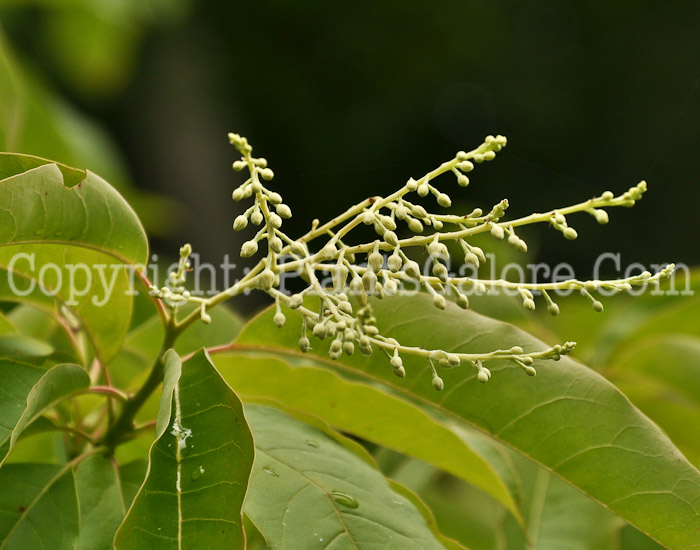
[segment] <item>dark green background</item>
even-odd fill
[[[700,262],[698,243],[698,187],[700,130],[700,2],[587,1],[389,2],[156,2],[149,12],[132,0],[123,0],[128,40],[118,48],[105,38],[106,54],[80,53],[81,33],[104,32],[85,25],[65,25],[73,10],[86,10],[91,1],[66,0],[65,10],[16,0],[0,12],[9,42],[51,87],[105,126],[117,140],[134,183],[181,198],[185,207],[168,240],[154,243],[163,253],[173,253],[184,238],[212,262],[228,252],[237,257],[239,238],[230,229],[237,207],[228,197],[242,176],[229,170],[235,154],[225,138],[228,130],[245,134],[276,171],[275,186],[294,210],[292,234],[302,233],[314,216],[328,218],[368,195],[389,193],[410,176],[419,176],[462,149],[477,146],[488,133],[506,134],[510,143],[494,163],[479,166],[467,191],[445,177],[444,184],[458,207],[489,206],[507,196],[513,216],[581,201],[607,189],[618,193],[647,178],[650,193],[635,209],[613,211],[608,227],[599,227],[587,214],[571,218],[581,237],[572,243],[544,227],[525,233],[537,260],[571,262],[585,278],[599,252],[621,251],[623,263]],[[102,79],[97,62],[126,66],[115,82]],[[65,26],[72,30],[71,46],[61,43]]]

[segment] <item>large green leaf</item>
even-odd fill
[[[140,265],[147,261],[147,242],[142,226],[131,208],[111,186],[92,173],[59,166],[46,160],[22,155],[0,154],[0,173],[6,177],[0,181],[0,229],[0,269],[7,271],[0,281],[0,299],[28,302],[48,310],[54,309],[54,301],[70,308],[71,316],[81,322],[102,360],[108,360],[116,352],[128,329],[132,308],[132,300],[129,294],[131,275],[122,264]]]
[[[0,485],[3,489],[0,493],[0,550],[25,550],[39,548],[62,550],[73,550],[76,546],[79,528],[79,515],[74,476],[71,465],[19,464],[8,464],[0,469]]]
[[[700,464],[700,437],[693,427],[700,426],[700,337],[677,335],[663,335],[648,338],[636,348],[627,350],[605,374],[642,410],[657,422],[696,466]]]
[[[272,547],[295,549],[320,548],[378,548],[387,549],[413,547],[423,549],[442,548],[421,515],[408,499],[392,490],[385,478],[367,462],[318,429],[271,408],[251,405],[245,408],[256,439],[256,455],[249,494],[246,500],[246,512]]]
[[[156,432],[156,440],[151,448],[148,474],[115,538],[115,549],[198,548],[243,548],[242,508],[253,460],[253,441],[239,400],[217,372],[205,351],[197,353],[181,367],[179,357],[172,349],[166,355],[166,376]]]
[[[0,364],[0,388],[3,398],[0,408],[0,464],[1,466],[22,431],[48,409],[77,392],[89,386],[90,381],[87,373],[77,365],[60,364],[47,371],[23,364],[2,360]]]
[[[406,379],[397,379],[380,353],[368,358],[354,356],[334,362],[326,360],[326,344],[317,345],[310,353],[330,368],[381,383],[429,408],[479,429],[527,456],[617,513],[644,532],[670,548],[686,548],[700,543],[700,472],[689,463],[663,433],[611,384],[594,372],[568,358],[555,362],[537,363],[538,376],[530,379],[510,363],[494,361],[488,365],[494,375],[487,384],[479,384],[472,368],[460,368],[442,371],[446,390],[437,393],[430,384],[429,364],[411,357],[405,357]],[[451,306],[444,311],[433,309],[428,296],[395,297],[374,303],[379,326],[383,333],[407,344],[463,352],[483,352],[520,345],[527,350],[543,349],[544,344],[512,326]],[[238,337],[237,344],[294,355],[301,321],[289,319],[286,330],[277,330],[271,319],[274,312],[269,310],[249,324]]]
[[[511,495],[492,467],[450,430],[413,403],[363,383],[348,381],[325,369],[313,367],[311,361],[305,360],[302,366],[292,366],[278,356],[263,356],[249,352],[229,352],[212,356],[214,362],[222,375],[242,398],[272,398],[287,406],[316,416],[338,429],[399,452],[419,458],[471,483],[500,502],[520,520],[520,515]],[[424,445],[428,438],[433,445]]]
[[[75,480],[80,512],[80,528],[77,546],[78,550],[93,550],[110,548],[116,531],[126,513],[128,505],[125,501],[121,486],[120,473],[116,463],[102,456],[92,455],[79,464],[75,470]]]
[[[61,465],[20,463],[4,465],[0,470],[0,537],[0,548],[22,550],[38,548],[57,549],[99,550],[111,548],[114,534],[143,479],[146,465],[144,461],[136,462],[117,467],[113,460],[94,454]]]

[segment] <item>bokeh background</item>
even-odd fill
[[[473,148],[488,134],[504,133],[510,142],[495,162],[478,166],[466,191],[446,177],[444,183],[457,208],[488,207],[507,196],[512,217],[578,202],[608,189],[620,193],[644,178],[650,183],[647,197],[633,209],[613,210],[609,226],[599,226],[585,213],[569,220],[581,237],[572,243],[542,225],[523,234],[530,244],[529,261],[568,262],[585,278],[599,253],[619,250],[623,263],[700,262],[698,203],[700,199],[700,2],[582,1],[305,2],[209,2],[189,0],[3,0],[0,4],[0,146],[6,150],[40,155],[95,171],[119,187],[144,219],[155,251],[171,258],[186,239],[205,260],[218,263],[226,252],[236,258],[241,236],[233,233],[230,224],[240,208],[228,198],[242,177],[229,168],[237,156],[225,137],[230,130],[246,135],[275,171],[275,187],[292,207],[295,217],[286,226],[292,235],[304,232],[313,217],[328,218],[370,194],[388,194],[409,177],[422,175],[461,149]]]

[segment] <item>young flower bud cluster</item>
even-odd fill
[[[525,309],[534,310],[539,296],[543,298],[550,313],[557,316],[560,307],[550,297],[550,291],[575,289],[589,299],[594,309],[602,312],[603,306],[591,293],[602,289],[620,291],[671,276],[672,264],[654,276],[646,272],[633,277],[609,281],[586,281],[572,280],[549,283],[513,283],[503,280],[484,280],[474,277],[455,277],[450,271],[450,242],[463,251],[463,261],[477,268],[487,261],[484,251],[470,242],[474,235],[487,233],[499,240],[504,239],[518,251],[527,252],[527,245],[515,229],[533,223],[548,223],[568,239],[575,239],[578,233],[568,225],[567,215],[585,211],[602,224],[608,223],[607,207],[632,206],[647,189],[644,181],[617,197],[609,192],[575,205],[503,222],[509,203],[504,198],[486,214],[478,207],[466,214],[456,215],[443,212],[452,205],[451,197],[436,185],[436,179],[447,172],[456,176],[458,187],[466,187],[476,164],[493,160],[506,144],[504,136],[488,136],[480,146],[469,152],[460,151],[456,156],[418,179],[411,178],[395,192],[385,197],[370,197],[324,224],[314,219],[310,230],[298,239],[292,239],[281,231],[282,221],[293,214],[280,195],[265,186],[274,176],[265,159],[252,157],[252,148],[246,139],[236,134],[229,134],[229,139],[242,156],[232,164],[235,171],[247,169],[249,177],[232,192],[235,201],[252,198],[252,205],[234,219],[233,226],[237,232],[252,226],[260,229],[240,247],[242,257],[254,257],[260,250],[259,241],[267,241],[266,254],[244,278],[222,294],[206,300],[191,298],[181,289],[187,260],[166,289],[155,290],[160,298],[200,302],[202,319],[206,319],[206,308],[247,289],[261,289],[275,299],[273,322],[280,328],[286,325],[285,308],[302,315],[302,330],[298,342],[299,349],[304,353],[312,349],[312,338],[327,341],[329,356],[335,360],[358,351],[367,355],[379,350],[384,352],[393,371],[399,377],[406,376],[406,356],[421,358],[429,364],[433,387],[440,391],[445,385],[437,369],[473,365],[479,382],[489,381],[492,372],[483,364],[495,360],[508,360],[534,377],[536,360],[555,360],[572,351],[575,344],[569,342],[540,351],[526,353],[519,347],[475,354],[456,353],[407,345],[382,335],[372,311],[370,296],[378,299],[395,294],[406,285],[422,288],[433,297],[433,306],[440,310],[447,309],[450,295],[458,307],[469,308],[469,303],[464,288],[483,294],[492,289],[509,289],[517,292]],[[278,290],[280,276],[286,273],[296,273],[307,283],[305,290],[290,296]],[[377,236],[366,242],[350,242],[351,232],[360,225],[371,227]],[[428,263],[424,272],[415,259],[422,253],[427,253]]]

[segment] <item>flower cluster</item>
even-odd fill
[[[601,289],[619,291],[668,277],[674,269],[672,264],[653,276],[647,272],[624,279],[604,281],[581,281],[574,279],[553,283],[516,283],[503,280],[484,280],[474,277],[452,277],[446,265],[451,256],[446,243],[456,243],[463,254],[463,261],[477,267],[487,260],[483,250],[469,242],[474,235],[486,233],[499,240],[504,239],[517,250],[525,252],[528,244],[516,233],[516,228],[533,223],[547,223],[569,240],[577,237],[577,231],[568,224],[567,215],[586,211],[602,224],[608,223],[607,207],[633,206],[646,190],[645,181],[616,197],[608,190],[600,196],[572,206],[504,222],[508,201],[504,199],[486,212],[478,208],[466,214],[458,215],[443,212],[453,204],[450,196],[435,185],[435,179],[444,174],[453,174],[459,187],[469,186],[469,175],[477,164],[493,160],[506,143],[504,136],[488,136],[480,146],[469,152],[459,151],[456,156],[417,180],[412,178],[392,195],[368,198],[323,225],[316,219],[305,235],[293,240],[282,231],[283,219],[291,217],[291,211],[280,195],[265,186],[274,176],[265,159],[252,157],[252,148],[245,138],[233,133],[228,138],[242,156],[232,164],[235,171],[247,169],[249,176],[233,193],[233,200],[253,198],[253,204],[234,220],[233,228],[239,232],[251,224],[260,228],[253,237],[242,245],[241,256],[250,257],[256,254],[262,241],[266,241],[266,254],[247,276],[224,293],[228,298],[246,289],[258,288],[275,299],[274,323],[281,328],[286,323],[284,308],[301,313],[303,324],[298,346],[304,353],[312,347],[310,337],[330,341],[329,354],[332,359],[355,353],[371,354],[376,349],[385,352],[395,375],[402,377],[406,374],[402,357],[412,355],[424,358],[431,367],[433,386],[439,390],[444,386],[436,368],[450,368],[469,363],[476,371],[478,380],[485,383],[492,375],[484,363],[497,359],[510,361],[532,376],[536,374],[533,364],[536,359],[558,359],[572,350],[576,344],[569,342],[537,352],[526,353],[519,347],[475,354],[455,353],[406,345],[383,335],[377,326],[369,299],[393,295],[402,285],[413,284],[431,294],[435,308],[445,309],[450,296],[459,307],[468,308],[469,302],[465,290],[509,289],[517,292],[525,308],[534,311],[536,295],[543,298],[550,313],[557,315],[560,309],[547,291],[576,289],[589,299],[595,311],[602,311],[604,305],[591,294]],[[280,275],[291,272],[299,274],[308,284],[302,292],[290,295],[279,290]],[[353,244],[348,239],[352,230],[361,225],[371,226],[376,237],[370,241]],[[162,297],[181,299],[185,294],[179,289],[177,276],[170,288],[158,291]],[[427,253],[430,269],[424,273],[413,258],[416,251]],[[222,300],[215,297],[201,301],[202,319],[206,315],[205,308]],[[434,200],[436,210],[421,204]],[[315,307],[306,297],[316,295]]]

